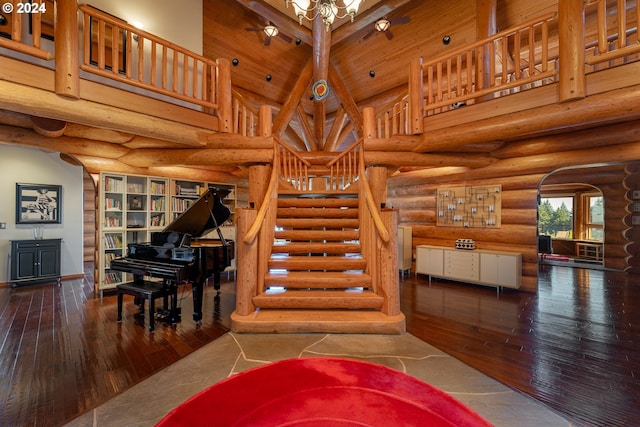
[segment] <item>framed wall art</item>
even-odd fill
[[[62,221],[62,186],[58,185],[34,184],[28,184],[16,183],[16,224],[60,224]]]

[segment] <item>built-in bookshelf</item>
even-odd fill
[[[100,292],[114,288],[118,284],[131,280],[128,274],[109,269],[111,260],[118,257],[127,256],[127,244],[149,242],[153,232],[162,230],[193,204],[207,188],[212,187],[219,189],[221,195],[225,194],[223,202],[231,211],[231,218],[220,227],[225,238],[235,240],[235,227],[236,187],[228,184],[183,180],[112,173],[102,173],[100,177],[99,208],[99,237],[100,241],[98,261],[98,288]]]
[[[99,215],[100,220],[99,236],[100,240],[99,253],[98,290],[103,291],[131,279],[124,273],[111,270],[110,265],[112,259],[127,255],[127,245],[131,243],[141,243],[149,241],[151,232],[161,230],[166,226],[169,215],[168,199],[169,179],[165,178],[130,175],[103,173],[100,178]]]

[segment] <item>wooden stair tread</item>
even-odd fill
[[[377,309],[381,308],[384,302],[384,297],[367,290],[359,290],[355,291],[347,290],[290,290],[288,289],[282,292],[265,292],[253,297],[253,302],[257,307],[264,308],[294,308],[317,309],[349,308],[353,309]]]
[[[342,190],[318,190],[306,191],[296,190],[292,188],[282,188],[278,190],[278,194],[289,195],[304,195],[308,194],[330,196],[354,195],[358,195],[358,189],[356,185],[351,185],[348,189]]]
[[[358,218],[358,209],[327,208],[326,207],[306,208],[297,208],[295,207],[291,208],[277,208],[277,219],[289,217],[300,218],[335,218],[339,219],[354,218]]]
[[[232,330],[239,333],[300,333],[304,332],[311,333],[317,332],[328,333],[359,333],[382,334],[404,334],[406,330],[406,320],[404,314],[388,315],[377,310],[354,310],[346,309],[324,310],[274,309],[261,309],[244,316],[240,316],[234,311],[231,316]]]
[[[324,253],[329,254],[336,254],[357,253],[361,253],[361,245],[357,243],[332,242],[330,243],[294,242],[276,242],[272,248],[272,253],[305,254],[311,253],[318,254]]]
[[[358,218],[278,218],[276,222],[276,227],[293,228],[345,228],[356,229],[360,226]]]
[[[348,207],[357,208],[359,204],[358,198],[348,197],[350,198],[321,198],[299,197],[294,198],[278,198],[278,207],[296,207],[300,208],[323,207],[334,207],[332,208]]]
[[[363,270],[366,266],[366,260],[360,257],[336,256],[290,256],[280,258],[274,257],[270,258],[268,264],[269,268],[281,269],[318,271],[319,270],[337,271],[352,270]]]
[[[318,230],[301,229],[297,230],[280,230],[275,232],[274,235],[276,239],[290,240],[295,241],[351,241],[359,239],[359,231],[355,230]]]
[[[371,283],[371,277],[368,273],[358,272],[335,271],[325,272],[318,274],[317,272],[299,271],[292,271],[284,273],[268,273],[265,277],[265,286],[282,286],[290,288],[326,288],[330,287],[335,288],[370,287]]]

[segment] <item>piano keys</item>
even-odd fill
[[[144,284],[144,277],[161,278],[165,287],[178,286],[189,282],[192,286],[193,306],[193,319],[198,322],[202,319],[202,308],[203,288],[208,278],[213,279],[215,289],[219,292],[220,286],[220,274],[230,265],[234,257],[235,248],[233,240],[225,239],[219,227],[230,217],[230,211],[221,201],[229,193],[210,187],[198,200],[163,230],[152,234],[151,242],[129,244],[127,256],[112,260],[111,269],[133,274],[133,281],[127,285]],[[201,237],[215,230],[219,239]],[[170,318],[177,319],[175,304],[172,303]]]

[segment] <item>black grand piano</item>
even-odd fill
[[[219,291],[221,274],[234,258],[234,244],[232,240],[225,239],[219,227],[230,217],[230,210],[222,203],[222,199],[228,195],[228,190],[209,188],[200,198],[162,231],[152,233],[150,242],[129,244],[127,256],[112,260],[111,269],[133,274],[133,282],[121,286],[129,286],[131,290],[137,288],[144,289],[146,277],[163,279],[161,286],[167,289],[189,282],[192,286],[193,306],[193,319],[198,322],[202,319],[203,286],[208,278],[213,278],[214,288]],[[176,308],[176,299],[174,290],[169,318],[174,322],[179,318]],[[217,230],[218,239],[200,237]],[[121,311],[121,297],[119,293],[119,319]],[[153,319],[150,318],[150,330],[153,330]]]

